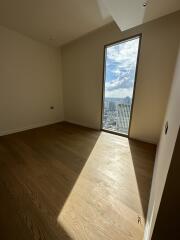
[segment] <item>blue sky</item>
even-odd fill
[[[106,63],[105,84],[105,97],[118,98],[128,97],[126,96],[132,97],[134,81],[136,65],[137,56],[138,52],[139,38],[137,38],[111,46],[106,49]]]

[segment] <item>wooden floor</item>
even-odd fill
[[[49,126],[2,137],[0,137],[0,239],[5,240],[110,240],[142,240],[152,174],[155,150],[154,146],[107,133],[88,129],[65,123],[62,123]]]

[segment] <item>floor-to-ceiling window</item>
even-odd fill
[[[136,36],[123,41],[106,46],[105,48],[104,87],[103,100],[102,125],[102,129],[122,134],[128,135],[131,115],[133,97],[134,93],[134,89],[137,67],[137,63],[139,50],[140,40],[141,36]]]

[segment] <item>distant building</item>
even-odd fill
[[[104,109],[109,109],[109,101],[105,100],[104,103]]]
[[[113,101],[109,102],[109,111],[115,111],[116,110],[116,106],[115,102],[111,102]]]
[[[117,122],[117,126],[120,132],[127,134],[128,132],[129,126],[130,114],[131,108],[131,104],[118,104],[117,109],[117,115],[118,113]]]
[[[125,104],[129,104],[129,106],[132,102],[132,98],[131,98],[127,96],[128,97],[123,98],[123,103]]]

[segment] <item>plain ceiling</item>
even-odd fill
[[[59,46],[78,38],[94,30],[115,20],[120,29],[123,31],[141,24],[171,13],[180,10],[180,0],[0,0],[0,25],[4,26],[35,39],[48,43],[54,46]],[[143,2],[148,2],[147,7],[143,7]]]
[[[102,0],[104,4],[107,8],[117,24],[122,31],[129,29],[136,26],[150,21],[180,10],[180,0]],[[145,7],[142,5],[146,4],[147,6]]]
[[[102,4],[101,0],[0,0],[0,24],[8,28],[16,31],[37,40],[43,41],[52,45],[57,46],[61,45],[73,40],[106,24],[112,22],[112,18],[108,13],[106,9]]]

